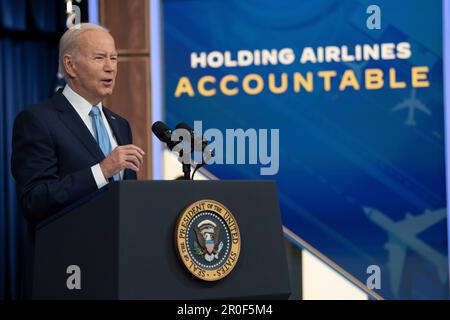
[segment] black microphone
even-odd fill
[[[213,154],[212,150],[207,146],[209,142],[205,140],[194,132],[194,131],[188,124],[184,123],[180,123],[176,125],[176,129],[182,129],[186,130],[190,133],[191,137],[191,145],[193,150],[194,150],[198,149],[195,147],[201,145],[201,151],[203,152],[204,156],[204,161],[206,161],[210,159]]]
[[[152,131],[160,141],[166,143],[167,147],[171,150],[181,141],[171,141],[172,131],[164,122],[160,121],[156,121],[152,126]]]

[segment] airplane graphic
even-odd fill
[[[448,258],[421,240],[416,237],[416,235],[442,220],[446,218],[446,208],[440,209],[434,211],[426,210],[423,214],[416,216],[407,213],[405,219],[401,221],[393,221],[386,215],[376,209],[369,207],[363,207],[363,211],[370,220],[388,233],[388,241],[385,246],[389,253],[388,267],[390,278],[390,283],[393,293],[398,296],[400,285],[401,277],[406,255],[406,250],[409,248],[423,258],[435,265],[438,272],[438,276],[442,283],[446,283],[448,276]]]
[[[411,96],[392,108],[393,113],[394,112],[405,109],[408,109],[408,115],[406,120],[405,123],[407,126],[415,126],[416,123],[414,118],[415,116],[415,110],[417,109],[429,115],[431,115],[431,111],[419,100],[416,97],[416,90],[414,87],[411,92]]]

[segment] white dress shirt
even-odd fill
[[[85,99],[69,87],[69,85],[66,85],[62,93],[67,99],[74,108],[80,117],[95,139],[92,122],[92,118],[89,114],[93,106]],[[94,178],[99,189],[108,184],[107,180],[104,176],[99,163],[91,167],[91,170]],[[107,131],[111,145],[111,150],[114,150],[118,146],[117,141],[113,134],[109,124],[103,112],[102,107],[101,101],[97,106],[99,107],[101,117]],[[123,179],[123,169],[120,173],[120,178]]]

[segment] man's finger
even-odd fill
[[[130,155],[137,157],[142,165],[143,161],[143,157],[137,150],[133,149],[128,149],[125,151],[124,152],[126,156],[132,156]]]
[[[133,155],[127,155],[125,159],[125,160],[133,163],[136,167],[140,167],[141,163],[137,156]]]
[[[145,152],[140,148],[132,144],[128,144],[130,145],[126,145],[122,146],[123,148],[128,150],[132,149],[138,151],[140,154],[145,155]]]
[[[139,168],[135,166],[132,162],[128,161],[125,162],[125,167],[128,169],[130,169],[137,172],[138,170],[139,172]]]

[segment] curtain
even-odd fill
[[[53,93],[57,79],[58,40],[64,29],[65,18],[64,1],[58,1],[36,0],[32,1],[20,0],[0,0],[0,299],[17,299],[21,297],[22,282],[25,268],[29,267],[27,257],[30,238],[27,228],[27,223],[19,211],[17,203],[14,180],[11,174],[11,158],[12,130],[15,117],[19,112],[31,105],[47,98]]]

